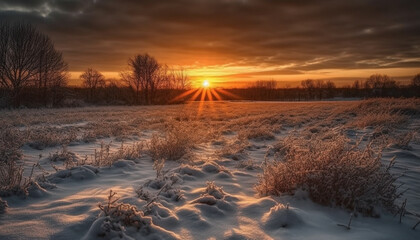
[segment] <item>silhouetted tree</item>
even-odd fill
[[[105,78],[102,73],[94,69],[90,68],[88,68],[84,73],[80,75],[80,79],[82,79],[82,82],[83,86],[89,90],[88,95],[88,99],[89,101],[93,101],[95,97],[95,95],[97,88],[104,87],[105,85]]]
[[[360,89],[362,85],[361,81],[357,80],[355,80],[352,85],[352,88],[355,89]]]
[[[275,90],[277,86],[277,82],[274,80],[259,80],[261,81],[257,81],[250,86],[249,88],[252,93],[252,98],[256,100],[272,100],[276,98],[275,91]]]
[[[375,74],[373,75],[372,75],[366,80],[365,85],[366,88],[374,89],[387,88],[393,88],[397,87],[397,84],[395,80],[391,79],[388,75]]]
[[[128,64],[130,68],[129,72],[122,73],[121,75],[125,82],[126,82],[135,89],[136,94],[136,98],[135,102],[139,103],[140,90],[143,92],[144,103],[150,104],[152,103],[155,92],[158,87],[159,83],[158,84],[159,79],[157,76],[160,66],[156,59],[147,54],[141,54],[129,59]]]
[[[62,54],[55,49],[54,45],[48,36],[42,33],[30,24],[20,23],[11,24],[9,23],[0,23],[0,86],[10,92],[12,103],[15,107],[20,105],[21,95],[23,88],[33,84],[42,90],[42,98],[45,105],[47,102],[48,87],[61,87],[66,85],[66,76],[67,64],[63,61]]]
[[[335,83],[329,80],[329,81],[326,82],[325,86],[327,93],[327,98],[333,98],[335,94],[336,90],[336,86]]]
[[[371,89],[374,96],[387,96],[391,94],[392,96],[393,90],[394,90],[398,88],[398,86],[397,82],[389,77],[388,75],[387,75],[376,74],[372,75],[366,80],[365,84],[365,88],[367,89]]]
[[[182,90],[189,89],[191,86],[191,82],[189,77],[185,69],[184,68],[180,68],[175,70],[173,69],[172,68],[171,74],[173,78],[174,85],[173,88],[175,89]]]
[[[420,73],[416,75],[411,79],[410,86],[411,87],[412,87],[414,91],[414,95],[416,96],[420,96]]]
[[[56,105],[58,100],[57,98],[61,88],[67,85],[67,64],[63,61],[62,53],[55,50],[53,44],[49,38],[44,38],[44,46],[51,46],[40,50],[40,53],[38,65],[38,73],[35,77],[35,85],[39,90],[40,100],[47,106],[50,97],[53,105]]]
[[[418,87],[416,88],[420,87],[420,73],[416,75],[412,78],[410,85],[413,87]]]
[[[307,98],[312,99],[313,97],[313,95],[315,87],[315,81],[311,79],[306,79],[308,80],[303,80],[301,83],[301,85],[305,90],[307,93]]]

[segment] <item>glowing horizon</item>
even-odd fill
[[[211,84],[212,88],[221,87],[229,88],[242,87],[246,87],[255,82],[261,80],[273,80],[278,81],[280,87],[292,87],[299,86],[301,81],[307,79],[332,79],[336,81],[337,86],[341,86],[351,84],[354,80],[365,79],[373,74],[386,74],[404,84],[408,82],[415,74],[420,73],[420,68],[399,68],[377,69],[354,69],[350,70],[338,69],[327,69],[310,71],[300,74],[278,75],[268,75],[263,77],[252,72],[248,72],[241,68],[236,70],[230,68],[226,69],[213,67],[210,71],[208,68],[194,69],[190,70],[186,69],[192,83],[192,88],[198,88],[202,87],[203,81],[207,80]],[[81,81],[78,77],[84,72],[80,71],[75,72],[70,72],[70,77],[69,84],[75,86],[81,85]],[[120,72],[111,72],[103,71],[102,74],[108,79],[120,80]],[[343,81],[337,81],[341,79]]]

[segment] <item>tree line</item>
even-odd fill
[[[403,85],[386,75],[375,74],[364,80],[355,80],[353,83],[346,86],[337,87],[335,83],[331,81],[315,80],[309,79],[301,81],[300,86],[285,88],[279,88],[277,81],[273,80],[253,82],[249,87],[229,89],[225,91],[217,91],[220,96],[225,100],[247,100],[270,101],[297,101],[322,100],[336,98],[363,98],[386,97],[420,97],[420,73],[412,78],[409,84]],[[187,95],[183,98],[176,98],[190,88],[185,85],[186,76],[184,71],[175,71],[179,76],[175,74],[165,74],[166,70],[166,66],[162,75],[152,84],[147,88],[147,82],[142,83],[142,78],[137,78],[137,82],[132,76],[129,80],[129,85],[123,81],[114,79],[110,80],[106,80],[101,73],[95,70],[89,69],[81,75],[82,80],[91,71],[100,76],[98,81],[103,83],[96,85],[91,85],[94,81],[89,78],[83,81],[83,88],[76,88],[72,91],[80,93],[76,99],[84,99],[84,101],[99,104],[146,104],[151,102],[153,104],[164,104],[173,103],[172,99],[177,99],[177,103],[188,101],[193,94]],[[130,71],[122,74],[132,74],[136,71]],[[157,85],[161,86],[154,90],[152,88]],[[162,77],[169,78],[169,80],[161,80]],[[143,94],[148,90],[150,94]],[[225,94],[226,91],[232,93],[233,94]],[[207,96],[204,100],[211,100]],[[200,96],[195,100],[201,100]],[[152,100],[148,100],[149,96]]]
[[[276,80],[261,81],[257,81],[247,88],[228,90],[236,95],[248,100],[284,100],[291,101],[314,100],[319,100],[335,98],[363,98],[386,97],[420,97],[420,73],[412,78],[409,83],[405,85],[401,84],[387,75],[376,74],[372,75],[365,80],[356,80],[350,85],[337,87],[334,82],[330,81],[308,79],[301,81],[300,86],[291,88],[278,88]],[[231,96],[223,96],[231,101],[235,98]]]
[[[24,23],[12,23],[2,22],[0,26],[0,108],[25,106],[32,107],[51,106],[55,107],[66,106],[80,106],[86,103],[107,105],[126,104],[164,104],[173,103],[173,99],[191,88],[191,82],[186,70],[182,68],[172,68],[157,61],[154,57],[147,54],[138,54],[128,60],[128,70],[120,73],[120,79],[106,79],[104,75],[96,69],[88,68],[79,77],[82,82],[82,87],[68,87],[68,65],[64,60],[62,52],[58,51],[49,37],[30,24]],[[302,81],[300,87],[290,88],[277,88],[277,81],[257,81],[247,88],[237,89],[229,89],[234,95],[222,96],[228,100],[238,95],[242,100],[319,100],[337,97],[357,97],[361,98],[378,97],[420,97],[420,73],[413,77],[410,85],[402,85],[387,75],[374,74],[364,81],[355,81],[352,85],[338,88],[332,81],[313,80],[309,79]],[[176,102],[188,101],[188,97],[184,97]]]

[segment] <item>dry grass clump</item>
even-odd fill
[[[229,158],[230,158],[236,161],[240,160],[245,158],[246,154],[247,154],[245,150],[249,147],[249,143],[247,139],[242,138],[238,137],[239,138],[235,141],[231,143],[227,144],[217,151],[217,154],[222,157]]]
[[[128,204],[118,202],[119,199],[115,197],[116,193],[110,190],[106,204],[99,204],[98,206],[102,212],[100,216],[105,218],[101,226],[101,233],[98,235],[101,237],[106,237],[109,239],[113,238],[117,236],[121,238],[123,237],[124,227],[134,227],[138,230],[144,227],[146,228],[152,225],[152,218],[144,216],[143,211],[139,210],[135,206]]]
[[[179,188],[175,187],[175,184],[179,182],[180,180],[179,176],[173,172],[169,174],[161,171],[161,173],[157,172],[157,176],[155,179],[151,179],[147,181],[136,190],[137,196],[141,199],[147,201],[146,208],[151,205],[151,204],[160,200],[160,197],[162,197],[166,200],[169,200],[177,202],[181,200],[184,196]]]
[[[43,127],[45,128],[40,128],[28,130],[28,145],[33,148],[39,150],[63,144],[68,144],[77,141],[77,133],[76,129],[72,128],[49,128]]]
[[[385,110],[393,114],[399,114],[411,116],[420,114],[420,99],[414,98],[405,99],[383,98],[375,98],[373,99],[365,100],[358,104],[355,109],[360,113],[367,112],[376,112],[380,111]]]
[[[392,113],[387,110],[382,110],[384,111],[367,113],[357,118],[353,123],[353,125],[358,126],[356,127],[363,128],[369,126],[395,126],[399,124],[403,123],[407,120],[407,116],[403,115],[401,115],[398,113]]]
[[[214,197],[218,199],[224,198],[222,197],[227,194],[223,191],[223,187],[220,187],[215,184],[214,181],[208,181],[207,183],[206,181],[206,186],[205,193]]]
[[[34,192],[39,191],[45,191],[41,185],[46,186],[53,188],[54,186],[47,183],[39,183],[38,180],[41,180],[37,177],[33,177],[35,167],[40,167],[40,164],[34,164],[29,177],[23,177],[24,168],[23,170],[24,163],[19,164],[14,161],[9,162],[0,162],[0,196],[6,196],[17,195],[25,197],[30,195],[30,191]]]
[[[261,126],[255,127],[247,129],[248,130],[243,130],[239,132],[239,138],[245,138],[251,140],[261,141],[268,140],[273,140],[275,139],[275,135],[273,134],[273,130],[263,125]]]
[[[351,125],[356,126],[361,128],[369,126],[396,126],[407,121],[409,117],[420,114],[420,99],[379,99],[372,99],[363,101],[359,104],[353,108],[348,110],[358,115]]]
[[[125,145],[122,142],[121,145],[116,151],[111,152],[111,143],[106,144],[102,141],[99,149],[95,149],[94,153],[89,157],[87,156],[83,158],[80,157],[74,153],[69,151],[66,145],[62,145],[62,149],[50,155],[48,158],[51,162],[62,162],[66,170],[78,166],[90,165],[99,167],[106,166],[110,166],[119,160],[136,160],[140,158],[143,154],[145,145],[143,141],[139,142],[135,142],[130,145]],[[56,166],[51,163],[54,168],[58,171],[59,170]]]
[[[159,159],[172,160],[177,160],[183,157],[192,148],[194,144],[197,140],[197,135],[189,128],[180,124],[176,125],[172,125],[167,128],[163,137],[161,137],[156,134],[153,135],[151,139],[148,147],[150,155],[154,161]]]
[[[180,239],[174,234],[154,224],[152,220],[155,220],[154,216],[158,216],[157,212],[165,211],[167,209],[161,204],[150,202],[144,206],[142,210],[138,209],[135,205],[120,202],[116,196],[116,192],[110,190],[106,204],[99,204],[100,213],[97,220],[93,223],[88,233],[89,239],[94,238],[101,237],[105,239],[158,239],[168,239]],[[170,214],[169,209],[166,213]]]
[[[115,152],[114,158],[129,160],[134,160],[138,159],[143,156],[145,145],[146,144],[142,141],[138,141],[140,142],[136,142],[130,145],[125,146],[123,142],[121,145],[121,146],[116,153]]]
[[[239,162],[236,166],[238,168],[242,169],[251,170],[258,169],[259,167],[259,165],[255,163],[252,159],[248,159],[250,160],[244,160]]]
[[[91,164],[95,166],[110,166],[117,161],[121,159],[130,160],[135,160],[140,158],[143,154],[144,146],[145,146],[144,142],[140,141],[141,142],[136,142],[131,145],[126,146],[122,143],[120,148],[115,152],[110,152],[110,143],[108,144],[101,142],[100,148],[95,150],[94,154],[92,158]]]
[[[179,188],[174,187],[175,184],[180,181],[179,175],[173,172],[169,173],[169,170],[164,171],[165,159],[159,159],[154,161],[153,165],[153,169],[156,170],[156,178],[147,181],[136,190],[137,196],[142,199],[148,202],[146,205],[147,210],[151,204],[160,200],[160,196],[164,197],[167,200],[172,200],[178,202],[183,198],[183,194]],[[153,190],[158,190],[157,192]]]
[[[395,147],[406,150],[412,150],[412,146],[411,148],[410,143],[414,138],[415,140],[416,132],[412,131],[404,133],[398,135],[393,139],[392,143],[394,146]]]
[[[9,129],[5,129],[0,131],[0,160],[1,162],[12,161],[16,161],[21,159],[22,155],[20,149],[20,148],[24,143],[24,139],[23,135],[20,131],[16,130]]]
[[[7,129],[0,131],[0,196],[20,195],[24,197],[28,196],[31,192],[35,193],[45,191],[38,183],[38,178],[33,176],[35,168],[39,168],[42,169],[38,163],[33,165],[29,177],[24,177],[24,162],[22,159],[22,153],[20,148],[23,144],[25,139],[20,131],[16,130]],[[41,185],[45,185],[42,182]]]
[[[87,159],[80,159],[75,153],[68,151],[67,145],[63,145],[61,149],[61,150],[49,155],[48,159],[52,162],[63,162],[65,169],[70,169],[73,167],[78,166],[85,165]],[[53,167],[57,170],[57,168],[51,163]]]
[[[397,188],[394,184],[397,178],[390,173],[390,169],[394,163],[393,160],[388,167],[381,164],[381,155],[373,150],[369,145],[362,150],[358,144],[350,144],[344,136],[337,134],[334,138],[327,140],[322,138],[307,140],[297,138],[288,145],[284,157],[280,160],[265,163],[256,188],[261,195],[279,195],[283,193],[293,194],[295,190],[301,188],[307,191],[313,201],[324,205],[341,207],[351,210],[355,210],[367,215],[374,216],[378,215],[375,208],[380,206],[392,211],[396,208],[394,202],[398,197]]]
[[[22,183],[24,178],[23,175],[23,165],[21,164],[16,163],[16,161],[4,161],[0,162],[0,196],[7,196],[13,193],[18,193],[23,192],[26,187],[26,183]]]
[[[6,129],[0,132],[0,195],[8,195],[14,192],[19,192],[24,191],[28,183],[24,182],[23,171],[23,164],[18,163],[22,158],[22,154],[20,148],[23,143],[23,138],[20,132],[16,130]]]

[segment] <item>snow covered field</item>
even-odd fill
[[[8,205],[0,215],[0,239],[305,239],[420,239],[420,226],[413,230],[413,226],[420,220],[420,100],[403,100],[379,99],[366,101],[302,102],[293,103],[269,102],[199,102],[169,106],[104,107],[57,109],[0,111],[0,126],[3,148],[20,150],[24,156],[16,161],[24,168],[23,176],[30,180],[25,192],[14,189],[0,191],[2,201],[6,201]],[[308,143],[319,141],[327,148],[338,140],[337,135],[345,143],[362,149],[369,145],[375,153],[383,152],[380,158],[385,168],[395,156],[395,164],[390,171],[396,176],[403,174],[393,185],[404,183],[396,192],[406,191],[395,203],[393,213],[378,205],[374,210],[374,217],[331,204],[317,204],[305,187],[299,186],[290,193],[281,193],[277,196],[261,194],[258,190],[268,164],[281,162],[293,153],[282,146],[302,144],[300,150],[309,152],[317,146],[308,147]],[[399,214],[406,198],[405,214]],[[346,227],[351,217],[350,230]],[[359,179],[347,179],[351,182]]]

